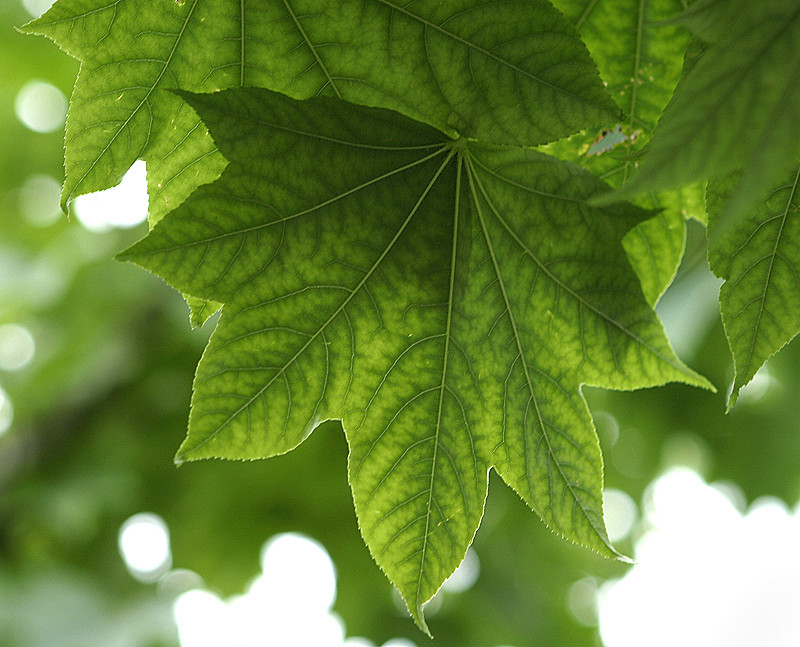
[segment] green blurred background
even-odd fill
[[[324,424],[297,450],[284,457],[253,463],[201,462],[176,468],[171,460],[185,432],[193,370],[214,323],[191,331],[185,302],[157,278],[111,257],[146,233],[146,224],[115,226],[60,215],[57,188],[62,179],[64,97],[68,97],[79,65],[46,40],[19,35],[13,29],[48,7],[46,0],[0,0],[0,351],[0,647],[112,645],[146,647],[206,644],[176,623],[176,602],[191,607],[186,591],[207,591],[194,608],[232,606],[263,572],[260,556],[265,541],[282,533],[300,533],[324,546],[336,569],[337,591],[333,607],[340,636],[363,636],[347,645],[423,645],[429,642],[414,626],[360,539],[346,479],[346,444],[338,424]],[[693,469],[743,512],[758,497],[777,497],[792,507],[800,496],[797,344],[784,349],[748,389],[731,415],[722,413],[732,369],[716,306],[717,281],[707,272],[703,228],[691,221],[685,264],[659,307],[673,341],[683,359],[718,385],[717,395],[677,385],[633,393],[587,392],[605,454],[610,527],[624,553],[639,555],[638,539],[659,524],[648,513],[648,485],[667,469],[682,465]],[[487,511],[465,571],[427,609],[435,645],[457,647],[627,645],[610,633],[598,631],[598,609],[609,586],[629,569],[559,540],[492,474]],[[121,527],[136,514],[145,513],[169,532],[169,555],[149,573],[136,572],[120,547]],[[306,644],[268,637],[234,637],[230,631],[207,644]],[[257,616],[280,603],[267,595],[252,605]],[[310,559],[283,564],[302,581]],[[687,532],[702,533],[702,523],[687,510]],[[730,565],[735,571],[747,556],[733,550]],[[639,645],[663,644],[654,636],[638,636]],[[662,604],[665,621],[670,611],[667,601],[643,600],[643,604]],[[297,622],[299,626],[316,622],[307,611]],[[302,612],[303,592],[290,603]],[[266,571],[258,582],[282,580]],[[666,590],[668,583],[655,580],[653,590]],[[241,627],[247,622],[237,615],[231,622]]]

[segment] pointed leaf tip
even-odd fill
[[[410,613],[414,621],[417,626],[428,638],[433,639],[434,637],[430,631],[428,626],[424,617],[424,611],[422,605],[416,605],[414,611],[410,611],[411,607],[409,606]]]

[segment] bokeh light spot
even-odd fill
[[[375,644],[371,641],[365,638],[361,637],[351,637],[344,641],[343,647],[375,647]]]
[[[448,593],[456,593],[465,591],[471,588],[478,580],[480,573],[480,562],[477,555],[471,547],[467,551],[464,559],[456,570],[443,584],[442,590]]]
[[[17,117],[26,127],[35,132],[42,133],[48,133],[53,132],[61,128],[65,121],[67,109],[67,100],[63,93],[58,88],[51,84],[40,80],[31,80],[21,88],[15,100],[15,112]]]
[[[18,208],[24,219],[30,224],[37,227],[48,227],[59,221],[62,216],[59,200],[61,187],[57,181],[49,175],[37,174],[29,177],[20,189],[18,196]]]
[[[11,323],[0,325],[0,369],[7,371],[14,371],[19,370],[27,366],[33,358],[35,353],[35,339],[29,330],[21,325]]]
[[[711,451],[703,439],[691,432],[678,432],[670,435],[663,443],[661,450],[662,463],[665,468],[678,467],[685,467],[702,475],[708,472],[712,462],[712,456]]]
[[[593,420],[602,446],[606,448],[613,447],[616,443],[619,437],[620,430],[618,421],[613,415],[605,411],[600,410],[593,413]]]
[[[261,560],[264,582],[276,590],[274,603],[281,605],[302,605],[307,609],[326,611],[332,606],[336,595],[336,575],[334,565],[324,547],[313,539],[296,533],[284,533],[276,536],[267,541],[262,549]]]
[[[336,574],[334,566],[325,548],[315,540],[297,533],[284,533],[272,537],[264,544],[261,554],[262,571],[243,594],[223,600],[210,592],[199,588],[180,594],[173,607],[182,647],[263,647],[270,644],[285,647],[375,647],[374,643],[362,637],[346,638],[345,624],[331,609],[336,594]],[[414,642],[394,638],[382,647],[417,647]]]
[[[212,593],[204,590],[191,590],[179,596],[174,605],[173,609],[182,647],[238,647],[235,638],[235,634],[231,631],[230,612],[224,601]]]
[[[146,165],[144,161],[138,160],[129,170],[118,185],[106,190],[79,196],[73,202],[76,218],[87,229],[96,233],[104,233],[116,228],[129,228],[139,225],[147,219],[148,207],[148,199],[146,177]]]
[[[737,403],[741,404],[754,405],[766,399],[774,387],[778,385],[778,381],[773,377],[769,369],[768,365],[763,365],[753,377],[749,383],[742,387]]]
[[[0,387],[0,437],[9,430],[13,421],[14,414],[11,400],[6,391]]]
[[[121,526],[118,540],[120,552],[130,573],[137,579],[144,582],[154,582],[171,567],[171,557],[169,533],[168,527],[162,518],[152,513],[140,513],[129,518]]]
[[[580,624],[589,627],[596,626],[598,621],[598,609],[597,604],[598,584],[595,578],[587,577],[573,583],[568,590],[567,595],[567,607],[574,619]]]
[[[192,570],[179,568],[171,570],[158,579],[158,589],[160,593],[169,596],[174,597],[189,591],[201,589],[204,583],[202,577]]]
[[[629,535],[637,519],[638,509],[634,500],[626,492],[608,487],[604,492],[604,511],[609,539],[613,542],[621,541]]]

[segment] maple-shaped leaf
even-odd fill
[[[556,139],[586,126],[598,125],[618,114],[585,47],[569,22],[546,0],[427,0],[410,3],[393,0],[278,0],[267,2],[228,0],[145,1],[139,0],[61,0],[23,30],[48,36],[81,62],[66,126],[64,205],[80,194],[116,185],[136,158],[147,159],[153,220],[177,205],[197,186],[216,178],[224,163],[194,112],[166,89],[206,92],[245,85],[271,88],[300,99],[325,94],[367,105],[393,108],[446,131],[489,141],[532,145]]]
[[[773,0],[769,2],[715,1],[702,5],[717,23],[714,28],[692,16],[687,23],[712,40],[702,56],[680,82],[653,135],[652,144],[638,171],[624,187],[600,201],[626,198],[640,192],[671,188],[714,177],[723,177],[739,169],[736,185],[728,190],[724,219],[716,226],[715,236],[723,236],[737,228],[738,224],[781,177],[788,172],[800,153],[800,132],[795,121],[800,109],[800,6],[796,0]]]
[[[717,242],[709,246],[709,259],[712,270],[725,281],[720,291],[720,302],[723,324],[734,360],[735,377],[728,403],[729,411],[735,403],[741,388],[749,382],[766,360],[797,335],[800,330],[800,171],[797,166],[771,192],[768,199],[749,212],[736,229],[724,237],[712,235],[725,215],[722,209],[739,178],[735,175],[710,182],[707,189],[709,216],[709,237]]]
[[[626,115],[621,121],[607,124],[603,130],[588,130],[546,147],[545,151],[576,162],[598,175],[615,188],[623,187],[634,173],[641,155],[637,154],[650,139],[663,110],[669,101],[683,69],[685,51],[690,41],[690,33],[669,21],[686,7],[681,0],[596,0],[588,3],[584,0],[554,0],[554,4],[572,21],[588,48],[612,97]],[[646,208],[660,210],[657,215],[633,228],[625,237],[623,244],[649,303],[655,304],[672,281],[683,256],[686,217],[704,215],[703,186],[695,185],[676,190],[653,192],[635,197],[635,203]]]
[[[323,97],[301,101],[257,88],[184,96],[205,121],[229,164],[218,181],[200,188],[122,257],[153,271],[182,291],[226,304],[196,373],[188,435],[178,454],[179,461],[210,457],[253,459],[284,453],[299,445],[324,419],[341,419],[350,446],[349,475],[361,531],[377,563],[400,590],[417,622],[425,629],[422,608],[462,560],[482,518],[489,469],[493,467],[558,534],[608,556],[618,556],[607,537],[602,514],[602,460],[589,412],[580,392],[582,383],[624,390],[675,381],[710,386],[676,358],[620,247],[625,232],[651,213],[625,203],[602,209],[590,208],[585,201],[607,187],[581,168],[525,148],[492,146],[449,136],[391,111],[362,107]]]

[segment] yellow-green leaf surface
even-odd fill
[[[615,188],[625,185],[637,166],[639,157],[635,155],[649,140],[663,110],[669,101],[681,74],[685,51],[690,39],[688,32],[668,20],[686,10],[685,0],[554,0],[554,4],[573,22],[597,64],[602,78],[613,98],[625,114],[624,120],[606,124],[604,131],[592,130],[552,146],[553,153],[575,161],[598,175]],[[649,303],[655,304],[674,277],[683,254],[685,239],[685,218],[704,210],[702,187],[694,186],[679,191],[653,192],[637,197],[636,203],[646,208],[661,210],[656,216],[638,225],[628,233],[623,243]]]
[[[349,475],[361,531],[376,561],[402,593],[414,618],[424,628],[422,608],[462,560],[481,520],[489,470],[492,466],[556,533],[608,556],[617,556],[606,535],[602,511],[602,461],[591,418],[580,391],[582,384],[627,390],[674,381],[709,386],[676,358],[626,259],[620,242],[627,230],[652,214],[627,203],[592,209],[585,201],[608,187],[578,167],[523,147],[501,147],[455,138],[390,111],[357,106],[325,96],[300,102],[266,90],[242,89],[207,95],[183,95],[205,121],[229,164],[218,181],[201,187],[181,206],[163,218],[147,237],[123,254],[185,292],[226,304],[196,374],[188,435],[179,452],[180,461],[211,457],[254,459],[285,453],[300,444],[322,420],[341,419],[350,446]]]
[[[594,64],[571,24],[546,0],[428,0],[410,3],[390,0],[185,0],[59,0],[45,15],[26,26],[24,30],[50,37],[82,63],[67,121],[63,204],[68,204],[75,196],[115,185],[136,158],[147,159],[154,220],[176,206],[197,186],[216,178],[224,164],[195,113],[167,88],[204,92],[247,85],[271,88],[301,99],[324,94],[367,105],[393,108],[443,130],[498,143],[539,144],[617,117],[616,108],[602,86]]]
[[[719,292],[723,323],[734,360],[735,376],[728,408],[733,406],[742,387],[750,381],[765,361],[800,332],[800,192],[800,169],[796,166],[773,190],[766,201],[750,212],[737,228],[724,237],[712,236],[724,216],[723,207],[738,181],[736,175],[710,182],[707,191],[709,211],[709,235],[719,242],[709,247],[709,260],[713,271],[726,281]]]
[[[714,235],[725,236],[728,229],[736,230],[738,220],[746,218],[748,213],[790,169],[800,154],[800,131],[796,123],[800,107],[800,4],[795,0],[774,0],[770,2],[717,1],[713,3],[717,26],[710,30],[706,24],[697,28],[703,35],[716,38],[680,82],[654,133],[651,146],[638,171],[625,186],[603,200],[626,198],[642,192],[677,187],[714,177],[723,177],[739,169],[736,185],[728,191],[723,220],[719,222]]]

